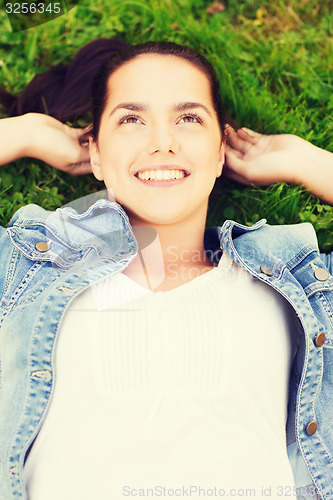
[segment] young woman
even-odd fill
[[[229,175],[244,182],[263,183],[278,181],[300,182],[327,201],[333,202],[331,181],[332,155],[295,136],[264,136],[248,130],[229,131],[229,146],[217,79],[209,63],[193,50],[170,43],[148,42],[115,54],[105,62],[95,79],[93,90],[93,124],[80,141],[89,140],[89,152],[78,143],[80,133],[47,116],[32,114],[1,120],[2,164],[23,156],[37,157],[73,173],[89,171],[88,160],[96,177],[106,183],[107,195],[83,210],[86,200],[50,213],[34,205],[23,207],[0,233],[1,255],[0,287],[1,305],[1,402],[0,407],[1,499],[119,499],[125,496],[181,496],[288,497],[333,499],[332,396],[333,296],[332,255],[319,255],[314,231],[310,224],[271,227],[262,220],[250,228],[228,220],[222,228],[205,228],[209,195],[226,162]]]

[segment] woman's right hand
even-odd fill
[[[25,115],[27,125],[31,131],[31,144],[28,148],[27,155],[41,160],[60,170],[64,171],[72,175],[79,175],[91,173],[90,158],[88,144],[84,146],[80,145],[79,138],[83,131],[81,128],[73,128],[47,115],[36,113],[29,113]]]
[[[38,113],[27,113],[27,114],[10,118],[4,118],[0,120],[0,166],[23,157],[29,157],[36,158],[45,162],[58,169],[66,172],[72,175],[78,175],[91,173],[90,157],[88,145],[81,146],[79,142],[79,137],[84,129],[70,127],[50,116]]]

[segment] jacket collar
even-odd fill
[[[285,265],[290,271],[303,259],[308,255],[312,253],[319,254],[317,239],[313,226],[308,223],[289,225],[270,225],[266,223],[266,219],[262,219],[250,227],[244,226],[233,221],[226,221],[221,228],[219,233],[220,245],[228,254],[237,263],[248,270],[252,269],[258,273],[262,273],[262,266],[268,267],[275,275],[279,273]]]
[[[7,231],[12,242],[28,259],[38,261],[48,261],[61,268],[67,269],[84,259],[86,267],[96,267],[96,259],[102,263],[133,261],[138,251],[138,245],[126,213],[118,203],[105,198],[95,200],[96,195],[89,195],[52,212],[47,211],[36,205],[29,205],[17,211],[9,225]],[[228,220],[220,227],[207,228],[205,234],[205,249],[209,250],[212,261],[217,263],[224,249],[236,262],[244,267],[257,267],[262,263],[273,266],[277,259],[286,263],[291,262],[295,255],[306,247],[308,252],[318,249],[314,228],[308,223],[288,226],[269,226],[264,218],[250,227]],[[49,250],[41,253],[36,246],[40,241],[49,244]]]
[[[138,246],[127,215],[119,204],[105,199],[99,199],[84,212],[80,213],[71,206],[66,206],[53,212],[47,211],[36,205],[29,205],[17,211],[9,225],[7,231],[12,242],[28,259],[38,261],[48,261],[61,268],[68,269],[84,259],[86,268],[113,262],[125,261],[130,258],[134,258],[138,250]],[[40,242],[46,243],[49,249],[42,252],[38,250]]]

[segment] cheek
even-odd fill
[[[187,149],[192,151],[194,155],[198,155],[201,158],[205,156],[210,159],[214,156],[218,157],[218,153],[220,148],[220,141],[218,136],[209,130],[206,130],[204,134],[196,135],[194,134],[189,136],[186,141],[186,145]]]
[[[197,165],[199,164],[199,167],[205,167],[206,171],[211,170],[215,172],[219,162],[220,157],[220,153],[219,146],[215,143],[208,140],[206,144],[196,144],[192,145],[191,152],[192,157]]]
[[[124,151],[122,154],[122,149],[115,141],[114,145],[111,141],[100,153],[100,157],[101,167],[103,171],[104,176],[109,178],[115,174],[117,170],[121,170],[121,166],[124,159]]]
[[[109,164],[111,163],[117,166],[129,166],[129,162],[135,161],[142,148],[142,141],[137,140],[137,139],[125,134],[119,134],[111,137],[105,142],[105,146],[103,152],[102,158],[104,164]]]

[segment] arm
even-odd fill
[[[0,166],[23,157],[30,157],[42,160],[60,170],[62,170],[74,175],[86,174],[91,172],[89,157],[88,147],[84,147],[79,144],[78,139],[83,130],[79,129],[74,129],[47,115],[36,113],[30,113],[12,118],[5,118],[0,120]]]
[[[333,205],[333,154],[316,147],[307,141],[297,136],[288,134],[274,135],[268,135],[260,134],[249,129],[240,129],[236,132],[229,126],[227,137],[225,174],[236,181],[246,184],[266,185],[277,182],[285,182],[302,185],[318,197]]]

